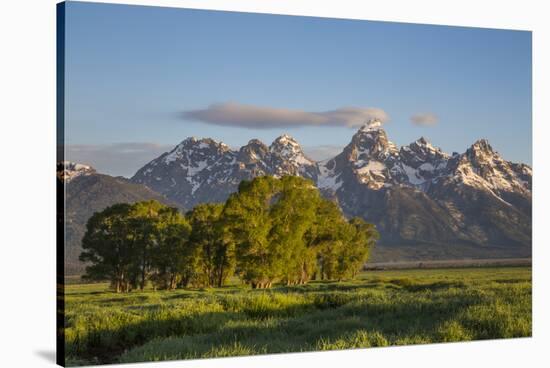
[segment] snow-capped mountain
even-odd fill
[[[80,176],[87,175],[95,174],[96,170],[90,166],[78,163],[68,161],[58,162],[57,167],[56,174],[59,180],[69,182],[75,178]]]
[[[371,189],[378,189],[396,186],[405,186],[427,192],[440,181],[445,181],[447,185],[465,185],[473,188],[486,190],[499,197],[509,192],[519,193],[529,197],[531,192],[531,183],[532,171],[529,165],[512,163],[504,160],[498,153],[493,150],[488,141],[483,139],[476,142],[463,154],[454,153],[452,156],[435,147],[423,137],[412,143],[399,149],[389,140],[378,121],[368,123],[354,135],[350,144],[344,148],[343,152],[332,159],[319,163],[320,175],[320,187],[338,192],[344,181],[343,175],[348,176],[347,180],[355,180]]]
[[[204,202],[218,202],[225,201],[230,194],[236,191],[240,182],[245,179],[251,179],[257,176],[270,175],[278,177],[286,175],[299,175],[316,181],[318,169],[316,163],[305,156],[298,142],[288,135],[281,135],[269,147],[255,138],[238,150],[231,150],[226,144],[207,138],[202,139],[190,138],[186,139],[169,152],[162,155],[139,170],[131,180],[137,183],[143,184],[175,201],[187,209]]]
[[[516,247],[521,255],[530,253],[531,235],[531,187],[532,169],[527,165],[507,162],[484,140],[477,141],[463,153],[447,154],[422,137],[409,145],[398,147],[390,141],[380,122],[373,119],[358,130],[340,154],[328,160],[315,162],[306,157],[297,141],[286,134],[279,137],[268,147],[259,140],[252,140],[238,150],[232,150],[226,145],[208,138],[202,139],[189,138],[140,169],[131,180],[136,183],[143,184],[160,193],[187,209],[201,202],[222,202],[237,189],[241,180],[263,175],[298,175],[312,180],[325,195],[336,200],[347,216],[358,216],[376,224],[382,236],[381,244],[399,245],[414,244],[460,244],[480,246]]]
[[[320,164],[320,170],[324,175],[319,186],[325,191],[332,191],[345,213],[350,216],[359,216],[376,224],[383,237],[382,242],[400,245],[420,243],[473,244],[488,246],[524,246],[530,250],[531,236],[531,182],[532,172],[529,166],[506,161],[484,140],[477,141],[462,154],[447,155],[423,138],[399,149],[388,140],[385,132],[378,122],[370,122],[358,131],[343,152],[332,159]]]

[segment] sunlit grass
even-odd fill
[[[267,290],[252,290],[234,280],[232,285],[219,289],[132,292],[128,294],[116,294],[109,291],[107,284],[69,285],[66,289],[66,333],[67,365],[77,365],[99,363],[149,361],[214,357],[300,351],[342,349],[531,336],[531,269],[526,267],[375,271],[362,273],[356,280],[344,282],[313,282],[303,286],[277,287]]]

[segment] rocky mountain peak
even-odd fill
[[[191,137],[184,140],[171,151],[166,154],[163,159],[166,164],[177,161],[178,162],[183,160],[185,165],[190,158],[196,159],[203,156],[205,160],[210,156],[215,157],[231,150],[228,145],[210,138],[197,139],[196,137]]]
[[[485,166],[492,166],[497,164],[503,160],[498,153],[494,151],[492,147],[486,139],[480,139],[474,143],[471,147],[467,149],[462,160],[466,160],[476,167]]]
[[[493,149],[488,140],[486,139],[480,139],[475,142],[470,148],[471,151],[477,152],[494,153]]]
[[[250,139],[246,146],[242,146],[244,147],[248,146],[255,147],[267,147],[261,140],[257,139]]]
[[[269,148],[261,141],[257,139],[251,139],[247,145],[241,147],[239,151],[239,159],[245,163],[257,162],[261,161],[265,159],[269,152]]]
[[[361,132],[365,132],[374,131],[382,129],[382,123],[380,120],[376,119],[370,119],[358,130]]]
[[[349,152],[349,159],[353,161],[358,160],[368,161],[370,158],[374,158],[378,160],[385,160],[397,154],[398,150],[395,144],[388,140],[386,132],[382,127],[382,123],[378,120],[370,120],[355,133],[350,144],[346,148]]]
[[[306,157],[299,143],[291,136],[287,134],[283,134],[274,140],[269,149],[272,154],[276,156],[280,156],[281,158],[295,162],[297,164],[306,164],[310,165],[314,163],[314,162]]]
[[[408,165],[416,168],[418,166],[424,163],[430,163],[434,165],[435,161],[446,160],[450,157],[439,148],[433,146],[425,137],[421,137],[407,146],[401,147],[400,154],[402,160]]]
[[[416,143],[421,146],[427,146],[429,143],[425,137],[423,136],[422,136],[414,143]]]
[[[92,167],[88,165],[73,162],[69,161],[64,161],[57,164],[56,174],[59,179],[63,181],[68,182],[79,176],[95,174],[96,170]]]
[[[270,147],[271,151],[286,147],[293,147],[301,150],[301,148],[298,142],[291,136],[287,134],[283,134],[275,139],[271,145]]]

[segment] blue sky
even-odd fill
[[[485,138],[509,161],[532,163],[531,97],[531,32],[302,17],[70,2],[66,11],[66,129],[67,159],[90,163],[106,173],[129,176],[142,165],[189,136],[215,138],[235,147],[243,145],[253,138],[258,138],[269,144],[282,133],[290,133],[314,156],[326,154],[348,144],[357,127],[347,121],[333,121],[333,112],[352,107],[368,111],[381,111],[389,117],[385,127],[390,139],[399,145],[408,144],[422,135],[447,152],[462,152],[477,139]],[[237,111],[252,109],[255,114],[271,116],[264,125],[242,124],[212,117],[211,110],[217,106],[224,115],[228,106]],[[326,124],[313,125],[320,116]],[[295,120],[303,116],[304,125]]]

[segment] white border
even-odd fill
[[[2,297],[0,304],[0,367],[36,367],[51,366],[55,347],[55,188],[53,173],[55,156],[55,0],[13,0],[1,2],[0,18],[0,86],[2,93],[2,121],[1,164],[0,248]],[[533,30],[534,80],[533,89],[535,201],[534,206],[534,338],[484,342],[445,344],[316,353],[286,354],[241,358],[151,363],[146,367],[308,367],[360,366],[455,367],[493,367],[546,366],[548,358],[545,353],[550,340],[549,299],[546,285],[550,277],[548,269],[550,242],[546,231],[549,180],[548,135],[550,88],[550,33],[544,1],[467,0],[455,1],[427,0],[356,1],[348,0],[329,1],[311,0],[136,0],[106,2],[332,17]]]

